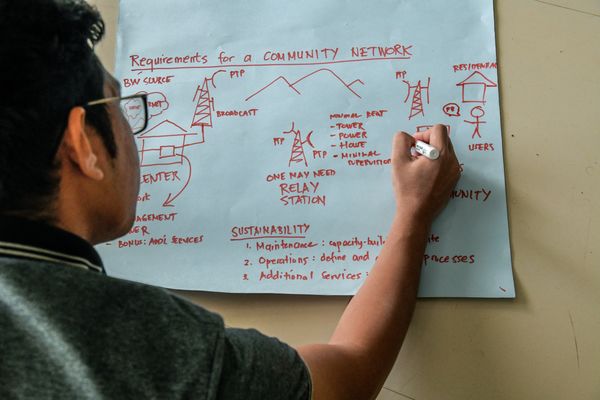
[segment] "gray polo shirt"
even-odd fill
[[[88,243],[70,233],[32,222],[0,218],[0,399],[245,399],[310,399],[311,385],[308,370],[294,349],[274,338],[267,337],[254,330],[229,329],[224,327],[222,318],[162,289],[104,276],[100,258]]]

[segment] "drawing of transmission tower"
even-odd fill
[[[418,115],[424,116],[423,91],[427,92],[426,93],[426,101],[429,105],[429,96],[430,78],[427,79],[427,85],[423,86],[420,79],[415,86],[411,85],[409,81],[403,80],[403,82],[407,84],[408,88],[408,92],[406,97],[403,103],[407,103],[411,93],[411,91],[413,92],[412,103],[410,112],[409,116],[409,120]]]
[[[294,138],[292,146],[291,153],[288,166],[292,166],[292,163],[296,164],[303,163],[307,168],[308,166],[306,156],[304,150],[304,145],[307,144],[313,148],[315,147],[311,141],[312,131],[308,134],[305,140],[302,139],[302,135],[300,131],[295,129],[295,124],[296,123],[292,122],[292,127],[290,131],[283,132],[283,134],[294,134]]]
[[[201,127],[202,131],[202,135],[204,135],[205,128],[212,127],[212,113],[214,110],[214,98],[211,96],[209,88],[209,82],[214,85],[212,78],[205,78],[203,84],[198,86],[196,93],[195,93],[193,101],[197,101],[197,103],[192,122],[191,127]]]

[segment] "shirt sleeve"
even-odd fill
[[[221,376],[217,396],[217,400],[265,400],[309,400],[311,396],[311,383],[309,371],[295,349],[275,338],[268,337],[255,330],[232,329],[225,329]]]

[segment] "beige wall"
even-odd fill
[[[518,298],[514,301],[473,300],[421,300],[402,351],[379,399],[457,400],[478,399],[600,399],[600,0],[496,0],[497,34],[511,237]],[[256,328],[294,344],[327,340],[349,298],[223,295],[200,293],[184,293],[192,300],[223,315],[229,325]],[[118,0],[97,0],[108,23],[110,35],[98,51],[110,70],[114,64],[114,47]]]

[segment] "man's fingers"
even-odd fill
[[[449,139],[446,126],[439,124],[429,129],[429,139],[428,143],[433,146],[441,152],[449,147]]]
[[[396,160],[402,162],[406,162],[414,160],[411,154],[411,149],[414,145],[416,141],[412,136],[404,132],[400,132],[394,135],[392,150],[392,160]]]
[[[429,144],[430,138],[431,129],[428,129],[428,130],[415,133],[414,136],[415,139],[418,140],[422,141]]]
[[[446,147],[450,143],[447,128],[445,125],[438,124],[424,131],[418,132],[414,134],[414,138],[416,139],[430,144],[437,148]]]

